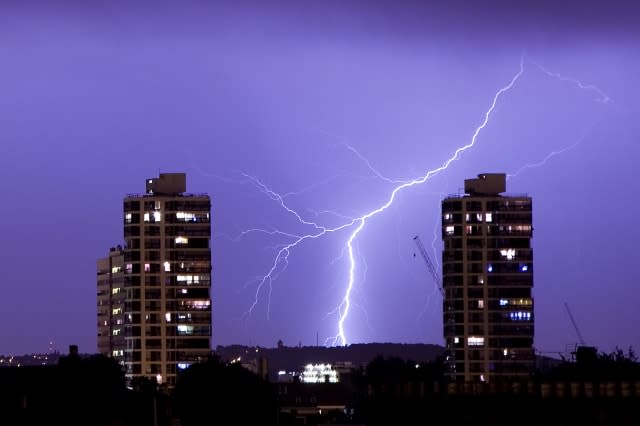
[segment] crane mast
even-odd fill
[[[444,322],[445,336],[452,335],[455,325],[454,307],[452,302],[446,300],[442,281],[420,238],[416,235],[413,239],[426,265],[428,270],[434,281],[443,299]],[[455,351],[449,346],[447,346],[446,364],[449,376],[453,379],[456,367],[455,360]]]
[[[585,346],[586,344],[580,331],[574,317],[573,316],[571,311],[567,302],[564,302],[565,307],[568,314],[571,322],[574,328],[580,344],[581,346]]]
[[[429,256],[420,238],[416,235],[413,239],[426,265],[428,270],[432,277],[442,296],[444,297],[445,293],[439,276],[434,265]]]

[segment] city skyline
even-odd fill
[[[167,172],[186,172],[191,191],[209,193],[212,203],[213,321],[212,344],[296,345],[334,342],[349,267],[344,248],[352,228],[302,243],[289,253],[288,268],[255,297],[258,281],[269,272],[279,247],[311,231],[280,205],[276,192],[305,220],[335,228],[383,205],[398,182],[416,179],[446,162],[459,148],[469,143],[500,89],[523,70],[513,87],[501,95],[473,147],[427,182],[402,192],[387,210],[370,219],[353,243],[356,266],[352,309],[344,325],[350,342],[421,342],[443,345],[441,299],[435,284],[415,254],[413,237],[418,234],[439,266],[441,253],[439,211],[441,199],[460,192],[460,182],[479,173],[507,173],[509,192],[529,194],[534,200],[536,350],[559,353],[579,341],[563,304],[568,302],[587,343],[606,351],[640,345],[638,337],[625,331],[636,318],[640,274],[634,266],[634,221],[640,184],[633,176],[640,130],[636,117],[640,111],[636,43],[639,35],[628,19],[634,9],[582,6],[578,16],[566,5],[547,15],[529,5],[517,10],[495,1],[484,11],[474,7],[382,2],[377,8],[350,1],[340,6],[279,3],[272,9],[252,3],[157,7],[150,12],[131,6],[82,7],[70,1],[60,11],[47,6],[31,10],[15,3],[0,20],[0,48],[9,59],[1,81],[0,186],[6,200],[0,218],[5,245],[2,251],[5,296],[0,301],[0,353],[46,352],[52,339],[60,351],[75,342],[83,352],[95,352],[95,259],[105,256],[105,248],[121,243],[122,200],[148,177]]]

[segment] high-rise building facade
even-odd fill
[[[534,321],[532,291],[533,284],[532,219],[532,199],[525,195],[500,195],[506,191],[506,176],[502,174],[480,174],[478,178],[465,180],[465,195],[451,196],[442,201],[443,275],[443,286],[445,293],[443,308],[444,338],[447,350],[449,373],[455,380],[470,382],[509,380],[525,377],[530,374],[534,363]]]
[[[122,247],[111,247],[108,257],[97,260],[97,281],[98,341],[98,352],[110,356],[124,364],[124,351],[125,347],[124,334],[124,300],[125,296],[124,285],[124,253]]]
[[[128,382],[140,377],[146,377],[171,386],[175,384],[177,374],[194,362],[207,357],[211,349],[211,300],[210,199],[207,194],[186,194],[186,174],[172,173],[146,180],[146,194],[129,194],[124,200],[124,233],[125,245],[120,253],[98,261],[99,350],[122,361]],[[105,335],[122,337],[123,347],[113,345],[120,339],[108,340]],[[110,318],[104,318],[105,310],[99,307],[108,305]],[[120,295],[105,302],[105,294]]]

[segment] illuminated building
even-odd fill
[[[532,199],[525,195],[500,195],[507,190],[505,174],[480,174],[477,179],[465,179],[465,196],[449,196],[442,203],[443,271],[443,285],[445,292],[443,311],[444,334],[448,357],[450,373],[455,380],[471,382],[510,379],[529,375],[533,366],[534,358],[533,344],[534,324],[532,291],[533,283],[533,255],[531,246],[532,228]]]
[[[97,260],[97,286],[98,352],[112,357],[124,364],[124,353],[125,345],[123,329],[124,325],[124,298],[126,293],[124,289],[124,252],[121,246],[110,248],[109,257]]]
[[[128,382],[138,377],[147,377],[174,386],[178,371],[209,355],[211,344],[211,302],[210,199],[207,194],[186,194],[186,175],[182,173],[170,173],[146,181],[146,194],[130,194],[124,198],[124,233],[125,245],[121,252],[111,252],[110,258],[98,260],[99,351],[122,361]],[[105,315],[104,304],[109,304],[109,319]],[[106,301],[106,295],[122,295]]]
[[[303,371],[295,371],[289,372],[284,370],[278,371],[278,382],[296,382],[308,384],[323,383],[338,383],[342,382],[344,377],[348,377],[353,370],[353,366],[351,362],[339,362],[334,364],[324,363],[306,364]]]

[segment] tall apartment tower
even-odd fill
[[[146,180],[146,194],[128,194],[124,200],[124,248],[111,250],[109,258],[98,260],[98,339],[99,351],[117,359],[123,364],[128,382],[140,377],[146,377],[171,386],[175,385],[177,372],[208,356],[211,346],[211,300],[210,199],[207,194],[186,194],[186,174],[172,173]]]
[[[108,257],[97,261],[97,300],[98,322],[98,352],[110,356],[124,364],[124,351],[125,347],[124,334],[122,330],[124,322],[124,298],[125,294],[124,287],[124,253],[122,247],[111,247]]]
[[[448,197],[442,201],[443,283],[445,294],[443,314],[445,344],[447,349],[449,373],[455,380],[469,382],[511,380],[528,376],[534,364],[534,321],[532,291],[533,283],[533,255],[531,246],[532,228],[532,199],[525,195],[501,195],[506,189],[506,174],[480,174],[478,178],[465,180],[465,195]]]

